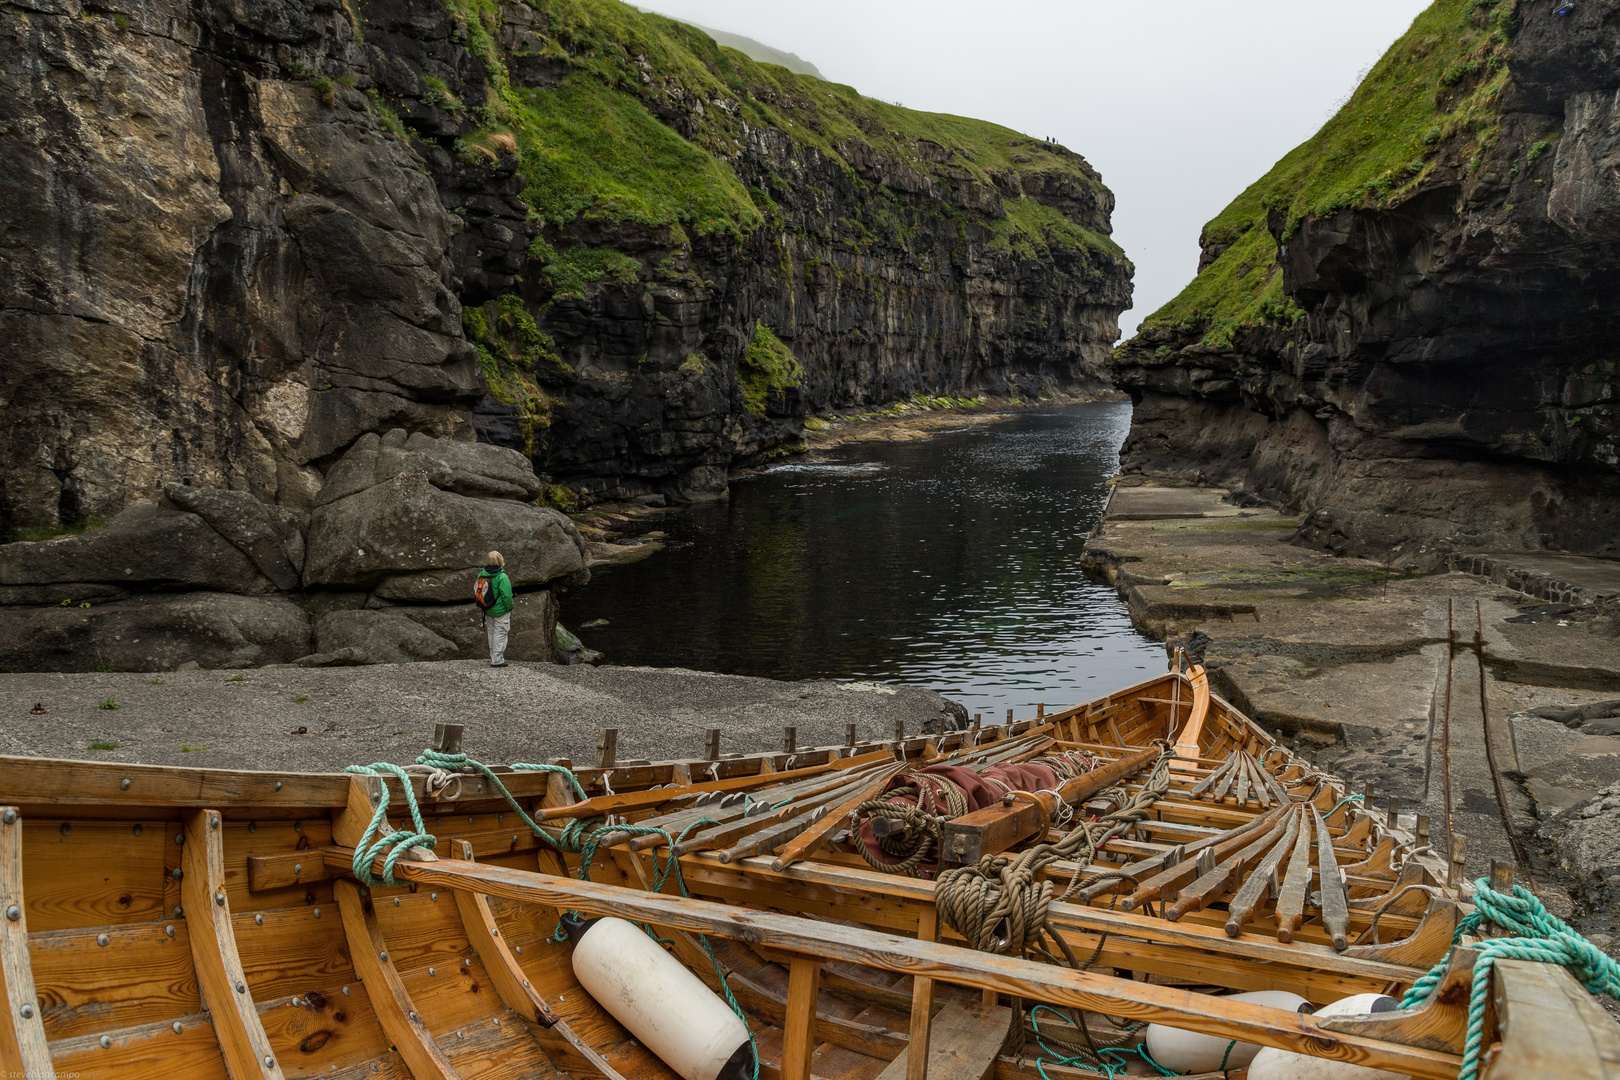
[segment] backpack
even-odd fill
[[[480,575],[475,581],[474,590],[474,599],[482,610],[487,611],[495,605],[497,598],[497,591],[495,587],[495,576]]]

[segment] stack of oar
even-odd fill
[[[1348,900],[1328,828],[1315,807],[1290,802],[1267,811],[1246,824],[1173,849],[1123,869],[1129,880],[1100,882],[1075,894],[1083,902],[1106,892],[1132,890],[1118,902],[1127,911],[1158,901],[1170,922],[1222,900],[1228,904],[1225,932],[1234,938],[1268,899],[1274,906],[1279,941],[1290,942],[1303,922],[1308,901],[1320,909],[1322,920],[1337,951],[1348,947]],[[1319,880],[1318,893],[1310,894],[1313,872]]]
[[[1286,804],[1290,798],[1280,781],[1252,756],[1241,749],[1229,754],[1224,763],[1205,777],[1189,792],[1188,797],[1194,799],[1207,796],[1217,803],[1223,802],[1230,794],[1238,806],[1244,806],[1252,796],[1263,810],[1274,803]]]

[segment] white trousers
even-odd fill
[[[488,642],[491,666],[498,666],[505,663],[505,654],[511,625],[511,612],[499,617],[485,616],[485,626]]]

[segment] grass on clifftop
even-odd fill
[[[1000,126],[967,118],[915,111],[865,97],[850,87],[821,81],[719,46],[702,30],[611,0],[526,0],[541,16],[542,35],[528,53],[564,71],[561,84],[552,90],[514,87],[495,43],[502,25],[500,0],[444,0],[469,48],[483,58],[490,71],[490,100],[462,103],[479,126],[461,142],[468,160],[494,156],[496,142],[509,138],[521,156],[525,201],[539,218],[559,227],[582,217],[629,221],[653,227],[677,225],[690,233],[745,237],[766,220],[731,164],[761,128],[782,130],[800,147],[813,147],[853,172],[851,153],[905,165],[951,188],[953,174],[993,187],[995,174],[1059,173],[1107,201],[1100,179],[1076,154]],[[996,223],[998,232],[1033,247],[1074,244],[1121,257],[1107,237],[1076,223],[1072,229],[1026,211]]]
[[[1461,140],[1478,150],[1493,140],[1498,120],[1497,98],[1506,83],[1510,46],[1507,31],[1517,0],[1436,0],[1375,64],[1347,102],[1313,137],[1292,151],[1204,227],[1203,245],[1231,244],[1230,248],[1174,299],[1145,320],[1144,327],[1205,328],[1205,345],[1230,346],[1234,331],[1266,321],[1292,323],[1301,313],[1282,292],[1274,242],[1266,226],[1268,215],[1277,210],[1286,216],[1285,235],[1291,235],[1305,217],[1325,217],[1347,208],[1391,205],[1403,199],[1432,171],[1438,147]]]

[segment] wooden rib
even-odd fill
[[[1301,812],[1297,810],[1288,813],[1286,830],[1282,839],[1272,847],[1229,904],[1229,916],[1224,926],[1225,933],[1230,937],[1238,937],[1243,925],[1266,894],[1273,891],[1272,887],[1282,860],[1293,848],[1301,822]]]
[[[224,1062],[232,1080],[283,1080],[283,1074],[261,1022],[246,980],[246,975],[237,950],[225,886],[221,813],[207,808],[187,811],[184,816],[181,893],[193,961],[196,969],[202,1004],[210,1013]]]
[[[452,891],[464,930],[474,951],[480,958],[503,1003],[529,1023],[556,1030],[599,1071],[610,1080],[625,1080],[605,1059],[575,1034],[567,1024],[549,1010],[543,998],[533,989],[500,931],[486,898],[480,893],[457,889]],[[452,841],[451,848],[463,861],[474,862],[470,843],[460,839]]]
[[[416,1010],[394,963],[389,959],[385,942],[368,898],[363,898],[357,885],[350,880],[336,880],[333,889],[354,968],[372,1001],[378,1022],[416,1080],[459,1080],[459,1076]],[[438,865],[434,862],[409,865]],[[456,888],[447,881],[444,886]]]
[[[1344,884],[1340,877],[1328,828],[1319,811],[1312,807],[1310,811],[1313,818],[1317,837],[1318,873],[1323,923],[1329,934],[1336,951],[1342,952],[1348,947],[1348,907]]]
[[[1451,945],[1462,912],[1457,904],[1448,898],[1435,896],[1417,927],[1403,939],[1386,944],[1350,946],[1343,955],[1414,966],[1431,966],[1444,956]]]
[[[831,834],[844,818],[862,804],[880,794],[893,775],[905,766],[897,764],[894,768],[883,772],[875,782],[853,795],[831,811],[820,821],[812,825],[786,845],[772,864],[772,870],[780,872],[799,860],[812,855],[824,845]]]
[[[1302,822],[1276,906],[1277,936],[1279,941],[1286,943],[1293,941],[1293,933],[1302,923],[1305,896],[1310,878],[1311,829]]]
[[[30,960],[23,883],[22,820],[18,807],[0,807],[0,971],[4,980],[0,990],[0,1003],[6,1007],[6,1020],[0,1023],[0,1068],[10,1077],[44,1080],[54,1074],[43,1024],[42,1010],[35,989]],[[17,918],[10,918],[13,907]]]
[[[820,960],[806,957],[794,960],[790,966],[785,1022],[783,1026],[782,1080],[809,1080],[816,1039],[817,1017],[817,1002],[821,965]]]
[[[598,884],[553,877],[492,865],[438,861],[399,864],[395,876],[435,888],[465,888],[524,902],[571,908],[718,936],[767,942],[802,955],[849,961],[904,974],[929,976],[945,982],[1142,1020],[1194,1027],[1214,1035],[1441,1080],[1452,1080],[1460,1064],[1457,1056],[1354,1035],[1329,1035],[1314,1017],[1228,999],[1215,999],[1188,991],[985,953],[969,952],[953,945],[921,942],[853,927]]]
[[[914,976],[909,1029],[908,1060],[904,1073],[904,1080],[927,1080],[934,981],[926,976]],[[937,907],[926,906],[919,912],[918,941],[935,941],[937,936]]]

